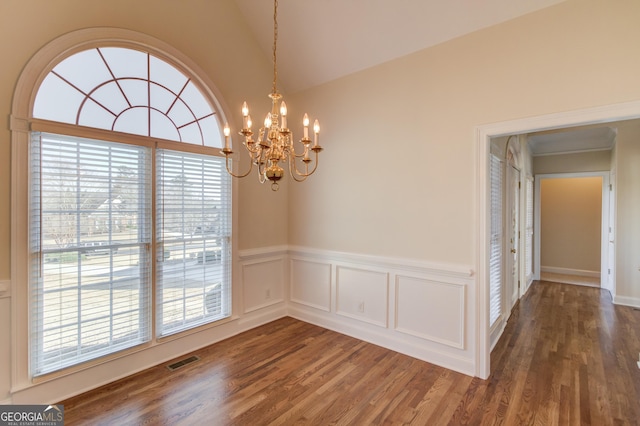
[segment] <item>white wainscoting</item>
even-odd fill
[[[369,270],[360,267],[356,268],[336,265],[336,314],[352,318],[382,327],[388,327],[389,297],[389,273]]]
[[[287,281],[286,272],[286,251],[280,246],[271,248],[240,252],[242,279],[242,289],[243,313],[248,313],[263,309],[280,303],[284,303],[286,298],[285,285]]]
[[[427,279],[396,275],[396,330],[402,332],[459,349],[464,349],[465,303],[465,285],[457,283],[441,282]],[[425,321],[425,314],[433,318],[438,318],[438,321]]]
[[[312,261],[296,258],[292,258],[290,262],[290,283],[296,283],[290,286],[290,300],[295,303],[328,312],[332,311],[331,310],[332,291],[331,287],[332,279],[332,268],[330,263]]]
[[[290,266],[288,315],[330,329],[469,375],[475,375],[475,327],[473,323],[475,316],[475,279],[472,269],[466,266],[428,263],[411,259],[402,259],[289,247]]]

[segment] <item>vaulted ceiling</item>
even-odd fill
[[[278,34],[277,57],[279,82],[285,91],[290,93],[306,89],[432,46],[455,38],[567,0],[314,0],[278,0]],[[273,0],[235,0],[266,56],[271,60],[273,41]]]
[[[289,93],[300,91],[418,51],[562,2],[567,0],[296,0],[278,0],[278,35],[277,54],[279,87]],[[535,156],[589,150],[611,149],[616,133],[610,126],[594,127],[548,131],[529,136],[530,148]],[[273,0],[234,0],[268,60],[272,61],[273,35]]]

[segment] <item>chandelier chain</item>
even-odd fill
[[[274,71],[272,91],[273,95],[277,93],[277,38],[278,34],[277,13],[278,1],[274,0],[274,13],[273,17],[274,21],[274,31],[273,54],[273,63]]]
[[[239,133],[244,137],[243,144],[247,151],[250,160],[247,172],[234,173],[231,166],[231,156],[234,152],[231,148],[230,128],[226,122],[224,129],[225,144],[221,152],[225,157],[226,169],[229,174],[235,177],[241,178],[249,175],[255,166],[258,172],[258,182],[263,183],[270,180],[272,190],[276,191],[279,187],[278,183],[285,175],[285,168],[288,164],[289,174],[295,182],[301,182],[316,171],[318,164],[319,153],[324,149],[318,144],[320,127],[317,119],[313,125],[313,141],[309,136],[309,116],[305,113],[302,121],[303,127],[303,137],[296,141],[287,123],[287,108],[282,96],[277,91],[277,53],[278,23],[277,18],[278,0],[274,0],[273,23],[273,76],[272,93],[268,95],[272,102],[271,110],[265,117],[264,126],[260,126],[256,133],[251,129],[252,123],[248,105],[245,101],[242,106],[243,124]],[[280,106],[278,111],[278,102]]]

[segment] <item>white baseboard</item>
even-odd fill
[[[352,337],[392,350],[423,361],[428,362],[470,376],[475,376],[475,366],[472,359],[448,353],[441,352],[436,349],[417,344],[407,339],[386,333],[382,330],[378,331],[374,327],[370,327],[365,324],[359,324],[355,321],[345,321],[339,320],[329,314],[320,313],[304,307],[300,308],[293,306],[289,306],[289,316],[296,319]]]
[[[424,261],[415,259],[340,252],[292,246],[289,251],[290,265],[288,314],[294,318],[375,344],[403,354],[472,376],[476,373],[474,354],[475,341],[473,324],[475,301],[475,273],[470,266]]]
[[[613,303],[617,305],[627,306],[631,307],[638,308],[640,309],[640,298],[616,295],[613,299]]]
[[[557,274],[572,275],[588,277],[595,278],[599,278],[601,274],[599,271],[582,270],[578,269],[566,268],[545,266],[541,266],[541,272],[553,273]]]

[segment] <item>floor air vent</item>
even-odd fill
[[[191,356],[189,357],[184,359],[176,362],[167,366],[167,367],[170,371],[174,371],[186,365],[194,362],[200,360],[200,358],[196,356]]]

